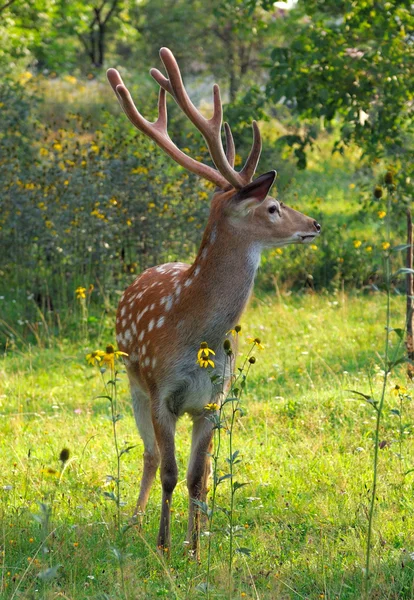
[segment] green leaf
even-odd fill
[[[406,268],[408,267],[404,267],[399,269],[398,270],[395,274],[396,276],[400,274],[414,274],[414,269]]]
[[[131,450],[137,446],[138,445],[131,445],[127,447],[123,449],[122,449],[119,455],[119,457],[127,453]]]
[[[202,582],[198,584],[195,589],[200,592],[204,594],[207,594],[208,590],[208,586],[206,582]],[[210,588],[211,590],[211,586],[210,584]]]
[[[239,489],[249,484],[247,483],[234,482],[233,485],[233,493],[237,491]]]
[[[220,477],[219,477],[217,482],[218,484],[232,477],[232,475],[230,474],[226,474],[224,475]]]
[[[378,411],[377,404],[378,406],[378,401],[375,400],[370,396],[355,390],[351,390],[349,389],[345,391],[347,391],[358,395],[364,398],[367,403],[371,404],[376,411]]]
[[[112,492],[106,492],[106,490],[103,494],[105,497],[115,502],[116,504],[118,501],[117,496]]]
[[[244,547],[238,547],[240,548],[236,548],[235,552],[241,554],[248,556],[251,556],[252,552],[252,550],[248,548]]]
[[[405,250],[411,247],[411,244],[401,244],[392,248],[392,251],[396,252]]]

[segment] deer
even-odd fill
[[[274,169],[253,179],[261,153],[261,135],[256,121],[252,121],[253,139],[251,150],[243,167],[238,171],[234,168],[235,146],[230,126],[224,122],[225,148],[222,141],[223,113],[219,87],[215,84],[213,88],[213,116],[205,118],[192,102],[185,88],[177,61],[169,48],[161,48],[160,55],[167,77],[154,67],[149,73],[159,85],[158,116],[154,123],[146,120],[137,109],[117,69],[108,69],[107,77],[123,110],[133,125],[152,140],[175,161],[185,169],[214,184],[216,188],[211,200],[210,212],[199,250],[193,263],[172,262],[149,268],[137,277],[120,298],[116,318],[116,338],[119,349],[127,354],[124,360],[129,381],[136,424],[144,445],[143,469],[135,517],[144,513],[159,465],[162,490],[162,499],[157,548],[168,555],[171,546],[170,527],[172,495],[179,479],[175,454],[175,433],[177,420],[186,412],[192,420],[192,440],[187,472],[189,503],[187,542],[190,556],[200,559],[200,503],[206,499],[213,435],[213,423],[206,406],[219,403],[222,392],[214,384],[210,373],[195,361],[201,342],[215,352],[215,365],[218,373],[222,373],[226,363],[225,339],[229,339],[235,354],[236,344],[230,332],[239,320],[252,292],[255,276],[263,249],[311,242],[320,234],[321,226],[313,219],[291,208],[269,195],[276,176]],[[205,139],[214,167],[197,161],[178,148],[168,135],[166,94],[172,98]],[[230,376],[228,368],[224,377],[227,386]]]

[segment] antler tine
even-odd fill
[[[233,136],[229,125],[226,121],[224,124],[226,144],[226,157],[229,164],[233,169],[235,160],[235,148]]]
[[[158,119],[153,123],[147,121],[138,111],[127,88],[124,84],[120,75],[116,69],[109,69],[107,73],[108,80],[116,94],[122,108],[133,125],[153,140],[174,160],[179,164],[193,173],[206,179],[222,189],[228,188],[228,181],[217,171],[211,167],[193,159],[180,150],[172,141],[169,136],[167,130],[167,122],[166,91],[162,86],[159,93],[158,108]]]
[[[183,111],[202,134],[205,139],[212,159],[218,170],[233,187],[239,189],[247,183],[239,173],[232,168],[226,157],[221,139],[222,109],[219,86],[214,84],[213,92],[214,112],[211,119],[207,119],[199,112],[190,99],[185,89],[182,79],[180,70],[174,56],[168,48],[161,48],[160,55],[168,75],[168,79],[163,76],[157,69],[152,69],[151,74],[160,86],[171,94]]]
[[[252,121],[253,137],[253,141],[251,150],[245,164],[240,172],[241,177],[247,181],[245,182],[250,182],[256,170],[258,162],[260,158],[262,146],[261,135],[256,121]]]

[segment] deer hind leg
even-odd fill
[[[191,454],[187,474],[187,485],[189,493],[189,515],[187,539],[191,554],[196,560],[200,560],[200,510],[194,502],[194,500],[205,502],[207,493],[207,485],[210,472],[210,458],[209,453],[211,453],[213,428],[212,422],[204,415],[194,420],[193,428]]]
[[[136,516],[145,511],[151,487],[155,477],[160,461],[160,455],[152,421],[150,400],[148,396],[140,386],[132,378],[130,381],[134,413],[136,422],[139,432],[144,444],[143,465],[143,471],[138,499],[134,514]]]
[[[157,546],[161,551],[169,552],[171,543],[170,530],[171,505],[173,492],[176,486],[178,478],[178,470],[175,455],[175,439],[176,417],[170,413],[165,413],[161,417],[153,410],[153,422],[155,433],[161,456],[161,467],[162,501],[159,531],[157,541]]]

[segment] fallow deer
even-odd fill
[[[222,373],[226,360],[223,342],[238,321],[250,296],[262,249],[312,241],[320,233],[320,225],[315,221],[267,195],[277,174],[274,170],[252,180],[261,153],[261,139],[257,123],[253,121],[253,144],[246,163],[239,172],[234,169],[235,148],[230,128],[225,122],[226,152],[222,142],[222,107],[218,85],[213,86],[213,117],[206,119],[192,103],[185,89],[177,62],[169,49],[163,47],[159,52],[169,78],[164,77],[156,68],[150,73],[160,86],[157,121],[149,123],[138,111],[118,72],[114,69],[108,69],[108,79],[124,111],[134,126],[153,140],[181,166],[215,184],[217,188],[212,198],[210,215],[196,259],[191,265],[176,261],[147,269],[127,288],[120,301],[116,320],[117,342],[120,349],[129,355],[125,360],[137,426],[144,443],[143,472],[135,515],[144,511],[158,466],[161,461],[162,504],[157,546],[166,551],[170,546],[170,510],[173,491],[177,483],[177,466],[175,456],[175,432],[177,419],[186,412],[193,418],[191,453],[187,475],[189,498],[188,542],[192,553],[199,557],[200,514],[194,501],[205,498],[212,438],[212,421],[207,417],[206,404],[220,401],[209,372],[196,364],[196,355],[202,341],[214,350],[217,372]],[[193,159],[177,148],[167,133],[166,95],[167,91],[202,134],[217,170]]]

